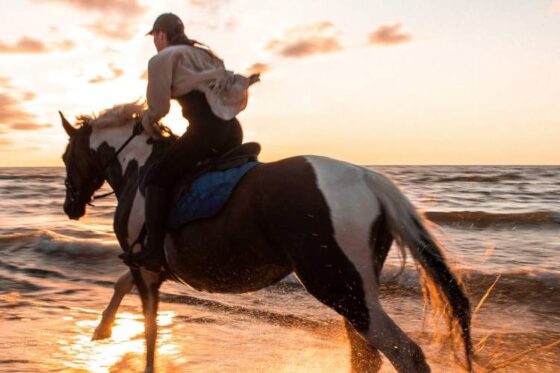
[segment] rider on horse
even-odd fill
[[[145,181],[145,209],[147,241],[139,254],[133,255],[131,249],[123,261],[130,266],[144,266],[147,270],[160,271],[164,261],[163,249],[168,208],[168,189],[174,182],[193,169],[200,161],[221,155],[242,143],[242,131],[239,121],[234,117],[246,107],[248,87],[259,80],[259,74],[254,74],[247,78],[225,69],[223,61],[202,44],[185,36],[183,23],[176,14],[166,13],[158,17],[148,35],[152,35],[158,54],[151,58],[148,65],[147,110],[143,113],[142,124],[144,130],[155,140],[161,136],[156,123],[169,112],[171,98],[177,100],[181,106],[183,115],[189,122],[188,130],[166,151],[161,160],[149,172]]]

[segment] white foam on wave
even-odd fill
[[[92,239],[76,238],[47,230],[48,231],[40,231],[36,232],[37,240],[36,250],[42,253],[50,255],[59,254],[75,257],[102,257],[115,256],[115,252],[119,250],[119,245],[114,241],[103,241]]]

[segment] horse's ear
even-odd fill
[[[69,137],[73,137],[76,134],[77,130],[77,129],[70,124],[61,111],[59,111],[59,114],[61,118],[63,128],[65,130]]]

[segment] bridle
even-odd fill
[[[131,141],[143,131],[141,120],[137,120],[133,128],[132,134],[130,136],[119,148],[115,153],[101,168],[102,175],[107,169],[118,157],[118,156]],[[86,200],[78,189],[74,187],[71,181],[67,177],[64,183],[67,191],[69,195],[69,199],[71,203],[79,201],[84,201]],[[97,199],[101,199],[116,193],[113,191],[99,195],[94,195],[85,203],[90,206],[96,206],[91,203]],[[93,180],[97,184],[97,178]]]

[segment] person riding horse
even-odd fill
[[[239,75],[225,69],[223,61],[204,45],[187,37],[184,31],[184,24],[176,14],[164,13],[156,19],[152,29],[146,35],[151,35],[158,53],[150,59],[148,66],[147,107],[143,114],[142,125],[147,134],[156,140],[161,136],[156,123],[169,112],[171,99],[176,99],[182,107],[182,113],[189,123],[188,129],[166,152],[162,158],[149,172],[145,181],[145,223],[147,234],[147,240],[140,253],[133,254],[131,249],[123,259],[126,264],[133,267],[141,266],[152,271],[160,271],[164,261],[163,249],[168,208],[168,188],[181,177],[193,170],[200,161],[223,154],[241,144],[243,135],[241,127],[236,115],[247,107],[248,87],[259,80],[259,74],[254,74],[249,77]]]

